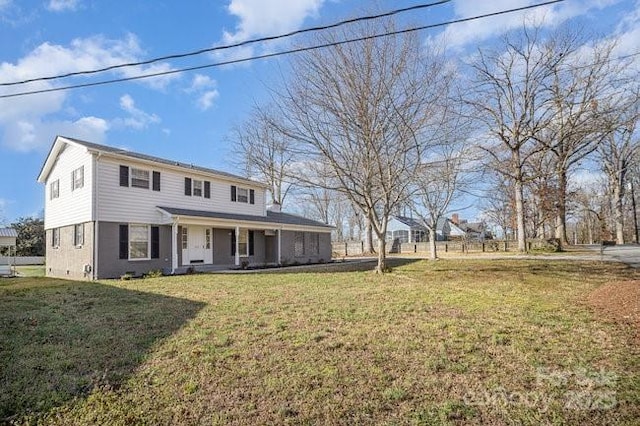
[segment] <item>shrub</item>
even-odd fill
[[[156,270],[151,270],[146,274],[143,276],[146,278],[156,278],[161,277],[164,275],[162,271],[163,270],[158,269]]]

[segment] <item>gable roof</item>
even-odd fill
[[[16,230],[12,228],[0,228],[0,237],[18,238],[18,234]]]
[[[158,208],[174,216],[185,216],[240,221],[258,222],[265,223],[325,228],[329,230],[333,229],[333,226],[320,222],[292,214],[280,212],[268,211],[266,216],[262,216],[228,213],[187,209],[170,207],[158,206]]]
[[[62,136],[57,136],[44,163],[38,178],[38,182],[43,183],[46,179],[58,156],[64,148],[65,144],[69,144],[82,147],[93,153],[97,153],[106,154],[114,157],[125,158],[148,162],[156,163],[193,172],[200,172],[231,180],[243,182],[248,184],[266,187],[265,184],[234,174],[218,170],[180,162],[113,147]]]
[[[395,215],[391,217],[395,218],[398,221],[412,228],[424,228],[424,226],[418,220],[408,217]]]
[[[461,223],[459,226],[463,231],[468,232],[482,233],[484,231],[485,225],[483,222],[464,222],[466,223]]]

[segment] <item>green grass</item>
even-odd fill
[[[16,271],[20,277],[45,277],[45,265],[22,265],[20,266],[16,266]]]
[[[636,272],[616,263],[510,260],[478,260],[404,261],[382,277],[367,271],[342,272],[203,275],[86,283],[32,277],[0,281],[0,422],[60,424],[615,424],[633,424],[640,415],[640,360],[633,330],[599,317],[585,302],[587,294],[605,282],[638,277]]]

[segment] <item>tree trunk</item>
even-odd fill
[[[385,273],[387,269],[386,262],[386,240],[384,237],[382,238],[379,237],[378,244],[378,262],[375,271],[376,273],[381,274]]]
[[[526,252],[525,218],[524,215],[524,197],[523,184],[520,179],[516,179],[514,184],[515,190],[515,202],[516,212],[517,232],[517,236],[518,252]]]
[[[613,195],[614,220],[616,235],[616,244],[624,244],[624,236],[623,232],[624,228],[623,215],[623,207],[622,203],[623,191],[621,183],[616,183],[614,188]]]
[[[568,241],[566,231],[566,205],[567,183],[567,178],[566,171],[558,170],[557,174],[558,184],[556,211],[556,219],[555,238],[559,239],[562,246],[568,245]]]
[[[365,243],[366,253],[371,254],[375,253],[375,249],[373,243],[373,227],[371,222],[368,218],[366,224],[365,239]],[[386,234],[383,239],[383,241],[386,237]]]
[[[430,228],[429,229],[429,237],[430,255],[430,259],[433,260],[437,260],[437,256],[436,235],[436,229],[432,227]]]

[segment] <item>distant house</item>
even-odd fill
[[[8,276],[13,275],[14,271],[12,261],[12,256],[15,256],[16,252],[18,232],[12,228],[0,228],[0,247],[6,254],[1,258],[5,259],[0,261],[0,276]]]
[[[126,274],[141,275],[158,269],[166,273],[181,273],[189,270],[273,264],[323,262],[331,259],[331,226],[280,211],[277,205],[268,210],[266,204],[266,185],[233,174],[60,136],[55,139],[38,178],[45,186],[46,270],[49,276],[83,279],[113,278]]]
[[[464,239],[470,241],[483,241],[487,239],[492,239],[493,237],[491,233],[487,228],[485,222],[470,222],[459,219],[459,214],[453,214],[450,223],[451,230],[449,236],[450,239]]]
[[[395,215],[390,217],[387,227],[387,236],[386,240],[389,242],[406,243],[414,243],[427,242],[429,239],[429,231],[427,227],[423,225],[421,220],[405,216]],[[436,234],[436,241],[442,241],[448,238],[450,232],[450,221],[446,218],[442,217],[437,221]]]
[[[465,220],[460,220],[458,214],[453,214],[451,218],[444,217],[440,217],[437,222],[436,231],[436,241],[464,240],[480,241],[486,239],[493,238],[483,222],[468,222]],[[429,239],[429,232],[427,227],[423,225],[419,219],[398,215],[390,216],[387,229],[387,242],[394,244],[427,242]]]
[[[387,241],[397,241],[400,243],[405,243],[422,242],[427,241],[428,235],[428,231],[426,227],[422,225],[420,221],[406,216],[391,216],[387,226]]]

